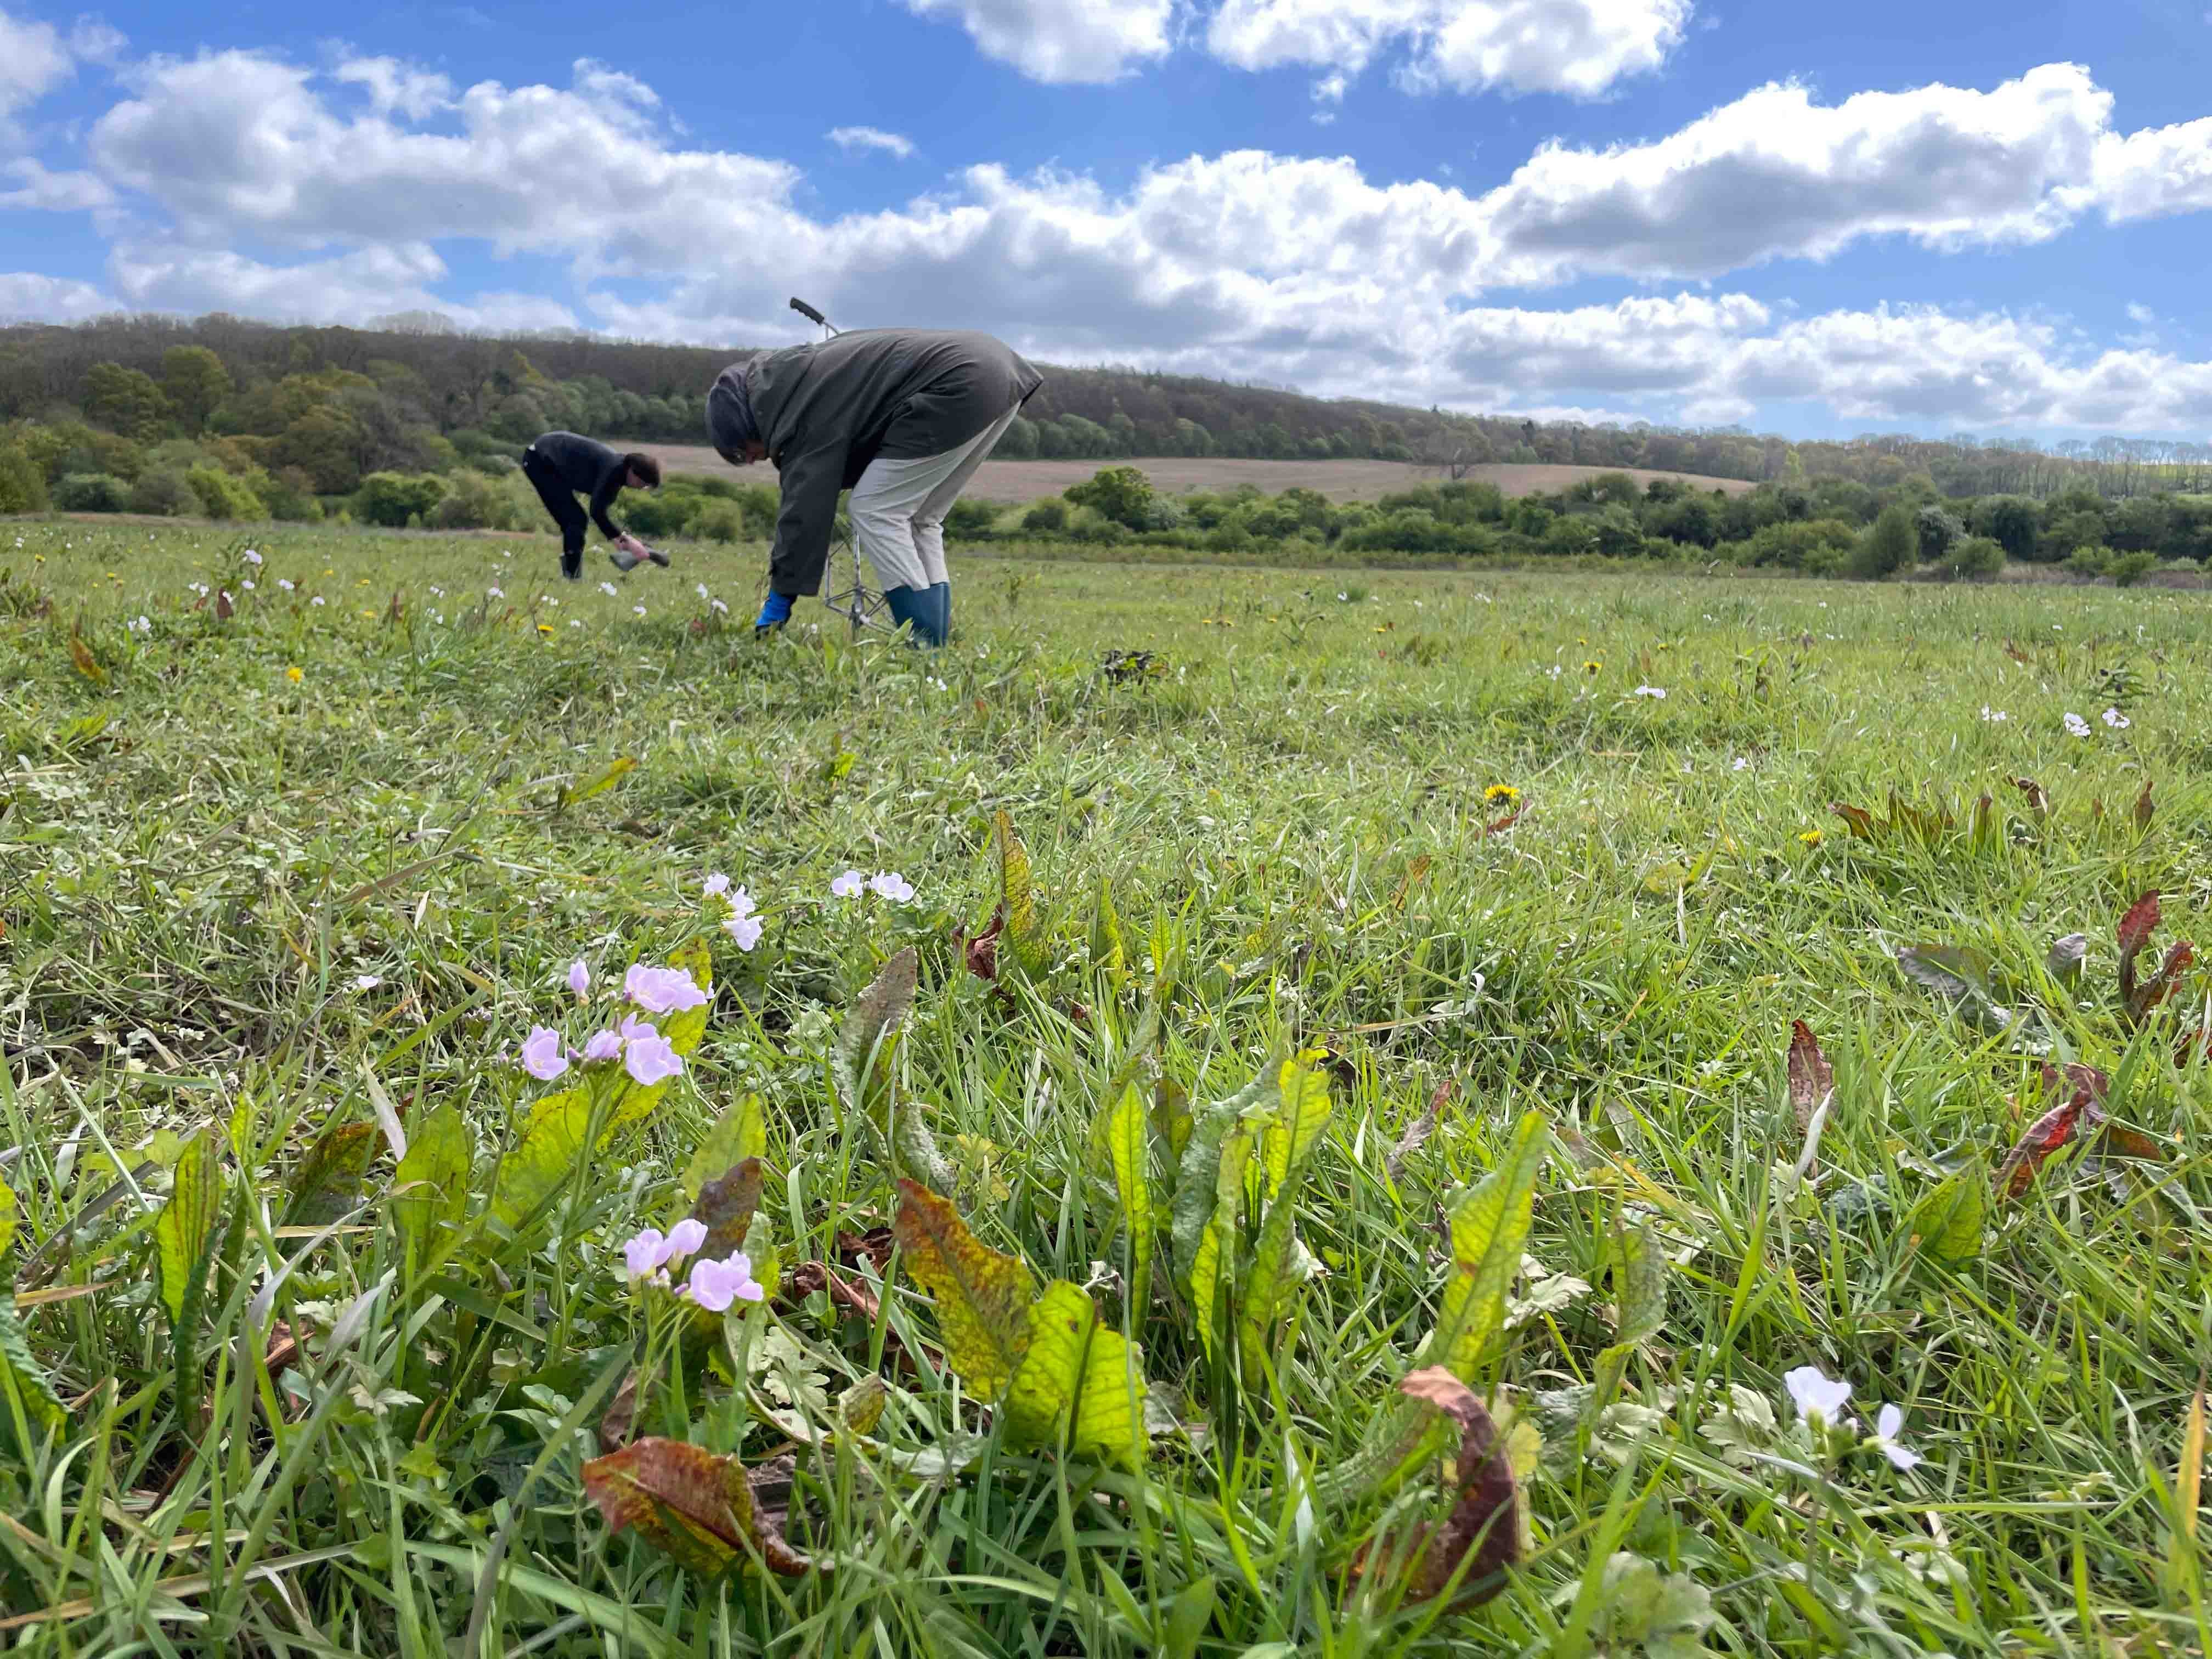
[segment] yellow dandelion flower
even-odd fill
[[[1603,665],[1599,659],[1589,659],[1583,664],[1583,672],[1588,674],[1594,674],[1600,672]]]
[[[1492,784],[1483,793],[1486,803],[1494,805],[1517,805],[1521,799],[1521,793],[1516,787],[1503,782]]]
[[[537,624],[537,631],[542,635],[551,635],[555,631],[550,624],[541,622]]]
[[[304,678],[303,671],[299,665],[289,665],[284,670],[287,681],[294,684],[301,684]]]
[[[1824,838],[1823,832],[1818,829],[1811,829],[1800,833],[1796,838],[1799,842],[1808,848],[1817,848],[1822,844]]]

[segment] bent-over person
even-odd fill
[[[710,441],[723,459],[738,466],[767,459],[778,468],[781,500],[767,599],[756,625],[768,629],[788,620],[793,599],[820,592],[841,490],[851,489],[848,512],[858,545],[875,571],[895,619],[911,625],[917,641],[941,646],[950,631],[951,590],[943,544],[944,516],[1023,406],[1042,384],[1042,375],[1005,343],[984,333],[888,329],[848,331],[821,343],[760,353],[724,369],[708,394],[707,422]]]
[[[620,453],[596,441],[563,430],[541,434],[524,453],[521,468],[562,534],[562,571],[569,580],[580,580],[589,524],[595,523],[613,547],[609,559],[625,574],[646,558],[664,568],[670,564],[668,556],[623,529],[611,516],[610,507],[623,488],[659,489],[662,470],[656,458],[641,452]],[[588,499],[588,511],[576,501],[579,495]]]

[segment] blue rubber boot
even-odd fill
[[[915,644],[936,647],[945,642],[939,624],[936,607],[929,589],[902,586],[884,590],[884,597],[896,623],[910,624]]]
[[[767,596],[755,625],[757,638],[763,636],[771,630],[779,628],[789,620],[792,613],[791,596],[772,592]]]
[[[951,627],[951,601],[949,581],[941,581],[933,585],[929,591],[933,601],[936,619],[940,642],[949,641]]]

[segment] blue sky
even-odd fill
[[[805,0],[797,5],[408,3],[381,7],[127,5],[95,16],[0,0],[0,316],[70,319],[121,308],[349,322],[430,308],[473,327],[567,327],[732,346],[799,337],[783,297],[806,293],[848,323],[982,326],[1048,361],[1131,362],[1466,410],[1747,425],[1819,436],[1869,430],[2212,439],[2212,331],[2200,299],[2212,254],[2212,16],[2204,0],[1813,7],[1709,0]]]

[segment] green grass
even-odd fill
[[[958,560],[953,649],[750,635],[762,550],[683,547],[675,571],[562,585],[548,541],[21,522],[0,526],[0,1078],[20,1325],[69,1413],[45,1433],[20,1360],[0,1413],[0,1629],[26,1654],[1350,1655],[1638,1652],[1615,1553],[1633,1553],[1710,1599],[1709,1647],[1734,1653],[2185,1653],[2212,1647],[2185,1440],[2212,1343],[2212,1086],[2174,1056],[2207,980],[2137,1030],[2115,1012],[2115,924],[2139,893],[2166,895],[2160,943],[2212,933],[2212,611],[2197,595],[1574,576],[1401,576]],[[939,1315],[896,1264],[872,1323],[814,1293],[738,1319],[637,1425],[759,1463],[834,1426],[838,1395],[876,1375],[893,1388],[872,1433],[799,1448],[788,1531],[826,1571],[702,1579],[599,1519],[578,1472],[641,1330],[617,1244],[682,1212],[677,1185],[708,1127],[750,1092],[766,1103],[766,1213],[785,1272],[892,1218],[889,1155],[831,1089],[830,1039],[860,989],[911,944],[921,985],[896,1066],[983,1242],[1079,1285],[1142,1346],[1158,1431],[1139,1469],[1018,1446],[938,1369]],[[1300,1500],[1299,1474],[1340,1468],[1395,1397],[1448,1277],[1440,1216],[1532,1112],[1556,1135],[1537,1188],[1516,1318],[1474,1367],[1495,1411],[1544,1436],[1524,1487],[1531,1548],[1494,1600],[1457,1613],[1346,1571],[1361,1541],[1449,1504],[1434,1466],[1353,1501]],[[1206,1103],[1304,1042],[1335,1048],[1334,1115],[1297,1188],[1298,1236],[1321,1267],[1243,1368],[1206,1356],[1163,1227],[1151,1308],[1126,1306],[1130,1243],[1092,1129],[1155,992],[1161,1035],[1139,1067]],[[714,947],[714,1015],[684,1079],[518,1231],[485,1222],[492,1163],[543,1086],[499,1057],[541,1022],[580,1042],[598,1023],[557,981],[580,955],[599,983],[701,939]],[[470,1233],[434,1273],[410,1267],[380,1144],[336,1235],[282,1231],[307,1148],[335,1123],[374,1124],[378,1094],[418,1127],[452,1105],[477,1146]],[[2163,1164],[2058,1156],[1951,1260],[1914,1230],[1915,1206],[1948,1178],[1976,1184],[2040,1105],[2027,1041],[2112,1073],[2111,1112],[2171,1149]],[[225,1150],[212,1266],[173,1322],[156,1262],[174,1140],[212,1123]],[[963,970],[953,930],[978,928],[1000,894],[992,823],[1006,811],[1033,860],[1048,962],[998,991]],[[2045,1010],[1995,1036],[1969,1027],[1899,971],[1898,948],[1932,941],[1981,948],[2008,965],[2000,1000]],[[1860,1423],[1896,1402],[1917,1469],[1805,1435],[1780,1379],[1803,1364],[1850,1380]],[[1793,1018],[1818,1033],[1838,1082],[1809,1190],[1783,1068]],[[1620,1342],[1611,1240],[1647,1223],[1669,1260],[1656,1326]],[[1956,834],[1854,842],[1828,803],[1881,807],[1892,787],[1960,808]],[[759,949],[740,953],[700,897],[710,870],[745,884],[767,920]],[[845,868],[903,872],[914,903],[830,898]],[[301,1345],[273,1379],[252,1298],[297,1255],[266,1309]],[[2053,938],[2091,937],[2070,996],[2039,969]],[[1393,1148],[1450,1082],[1434,1133],[1390,1174]],[[1120,916],[1127,966],[1112,972],[1097,925],[1102,890]],[[1158,653],[1152,678],[1109,683],[1109,649]],[[1495,784],[1523,793],[1520,822],[1491,835]],[[567,798],[623,756],[635,769],[587,799]],[[1996,833],[1966,835],[1966,805],[1988,792]],[[187,583],[234,593],[225,621]]]

